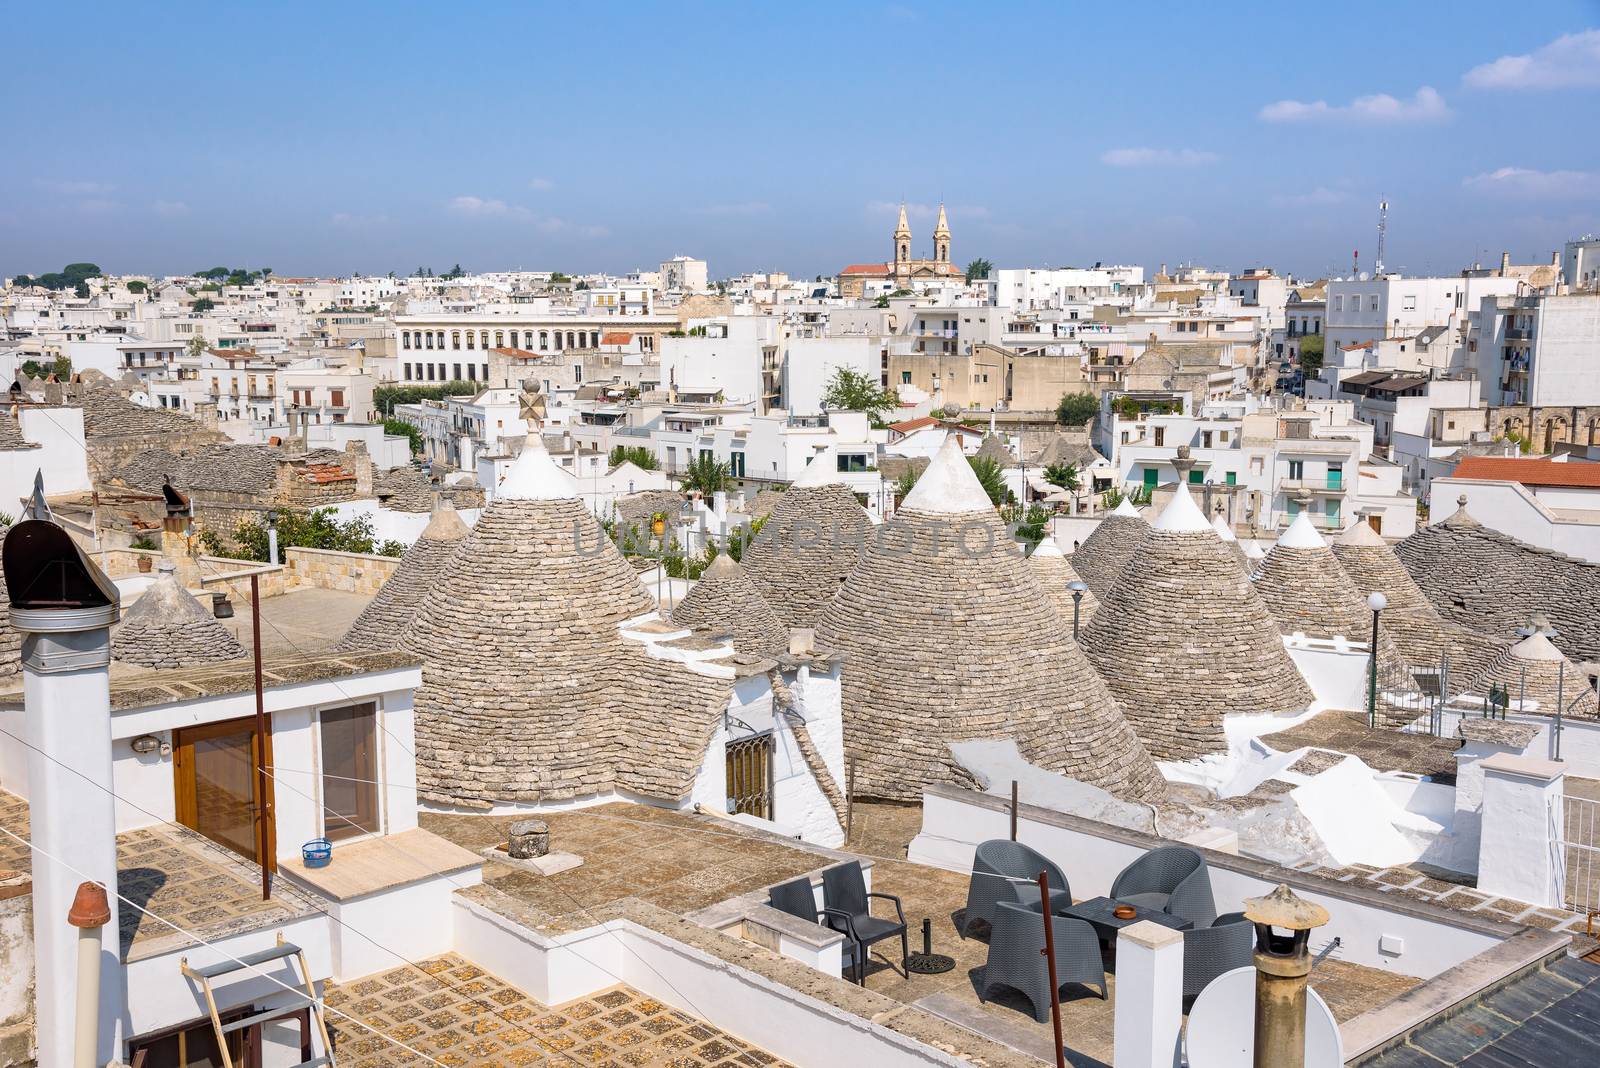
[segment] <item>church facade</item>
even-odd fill
[[[839,294],[842,299],[860,299],[868,282],[892,282],[895,288],[913,288],[916,282],[964,277],[964,272],[950,262],[951,235],[944,207],[941,203],[933,236],[934,254],[933,259],[913,259],[911,255],[912,236],[903,204],[900,209],[898,223],[893,234],[894,257],[891,261],[883,263],[851,264],[842,269],[838,276]]]

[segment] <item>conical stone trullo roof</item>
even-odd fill
[[[1436,666],[1447,656],[1452,679],[1470,679],[1482,674],[1509,642],[1485,635],[1442,618],[1379,534],[1365,520],[1359,520],[1343,533],[1332,546],[1336,557],[1364,597],[1380,591],[1388,601],[1380,616],[1380,629],[1386,629],[1409,664],[1419,668]]]
[[[1226,749],[1222,719],[1230,713],[1296,713],[1311,704],[1313,695],[1288,654],[1272,615],[1191,497],[1181,477],[1176,493],[1128,562],[1083,635],[1084,651],[1121,703],[1135,728],[1156,759],[1183,760]]]
[[[1140,543],[1150,531],[1150,526],[1125,497],[1118,506],[1102,520],[1071,556],[1073,567],[1099,599],[1103,600]]]
[[[410,625],[419,607],[468,533],[468,527],[449,503],[441,503],[417,539],[401,558],[397,568],[334,647],[335,651],[395,648]]]
[[[1074,601],[1069,584],[1082,580],[1051,535],[1044,538],[1028,558],[1030,566],[1062,619],[1070,626],[1074,612]],[[1092,590],[1084,589],[1077,605],[1080,626],[1089,623],[1099,603]]]
[[[731,634],[736,650],[757,655],[768,655],[788,650],[788,630],[738,562],[725,554],[718,554],[686,596],[672,611],[672,621],[682,626],[709,629],[718,634]]]
[[[1551,642],[1576,661],[1600,660],[1600,562],[1580,559],[1530,544],[1482,524],[1468,512],[1466,494],[1459,496],[1457,510],[1441,521],[1419,528],[1393,547],[1395,554],[1443,618],[1486,634],[1508,636],[1536,613],[1550,617],[1557,631]]]
[[[1370,642],[1371,617],[1365,598],[1338,561],[1322,535],[1314,529],[1307,512],[1302,510],[1258,565],[1251,581],[1285,635],[1299,633],[1313,638],[1330,639],[1339,636],[1353,642]],[[1389,633],[1380,630],[1379,643],[1380,679],[1403,679],[1406,668],[1404,659]]]
[[[1234,558],[1244,572],[1248,575],[1253,569],[1255,564],[1224,517],[1225,506],[1219,501],[1216,506],[1212,526],[1219,538],[1229,549]]]
[[[239,659],[246,653],[235,637],[178,581],[173,563],[163,559],[159,564],[157,578],[123,616],[112,635],[112,656],[121,662],[159,669],[180,668]]]
[[[419,794],[427,800],[472,808],[578,798],[622,790],[673,803],[686,796],[730,692],[733,681],[706,677],[676,663],[653,659],[618,631],[620,623],[651,613],[654,605],[625,559],[574,495],[574,481],[557,467],[537,436],[531,435],[495,496],[443,570],[404,636],[402,647],[423,659],[423,682],[415,697]]]
[[[948,743],[974,739],[1014,739],[1025,759],[1126,798],[1153,800],[1165,795],[1164,782],[1110,694],[1086,661],[1000,521],[953,437],[940,451],[896,513],[871,540],[865,555],[818,621],[818,645],[844,653],[843,700],[846,749],[856,760],[858,793],[888,799],[917,799],[927,783],[958,781]]]
[[[763,527],[744,553],[742,562],[750,578],[786,627],[811,627],[855,565],[872,525],[852,492],[838,479],[832,452],[819,454],[772,509]]]
[[[1537,629],[1515,644],[1501,649],[1487,668],[1473,681],[1472,692],[1480,696],[1487,695],[1493,686],[1504,690],[1509,702],[1521,702],[1521,711],[1553,716],[1559,706],[1563,715],[1593,718],[1600,714],[1595,692],[1589,685],[1587,676],[1562,654],[1545,633]]]

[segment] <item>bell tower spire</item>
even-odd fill
[[[944,206],[941,201],[936,225],[933,233],[935,261],[939,263],[948,263],[950,258],[950,250],[951,234],[948,225]]]
[[[900,265],[909,263],[911,256],[911,244],[912,234],[908,223],[905,205],[902,203],[899,210],[898,222],[893,237],[895,249],[895,264]]]

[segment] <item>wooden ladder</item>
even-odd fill
[[[182,975],[200,985],[216,1035],[223,1068],[237,1068],[228,1049],[227,1035],[260,1023],[279,1018],[300,1008],[308,1009],[325,1053],[302,1062],[294,1068],[317,1068],[335,1065],[332,1043],[326,1025],[322,1001],[316,994],[302,948],[285,940],[279,931],[274,947],[197,968],[190,966],[186,956],[180,962]],[[268,962],[291,958],[297,964],[300,980],[304,987],[293,1002],[223,1023],[219,1014],[212,982],[214,978]]]

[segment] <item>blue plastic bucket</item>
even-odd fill
[[[331,842],[323,837],[309,841],[302,846],[303,861],[307,868],[319,868],[327,866],[331,859]]]

